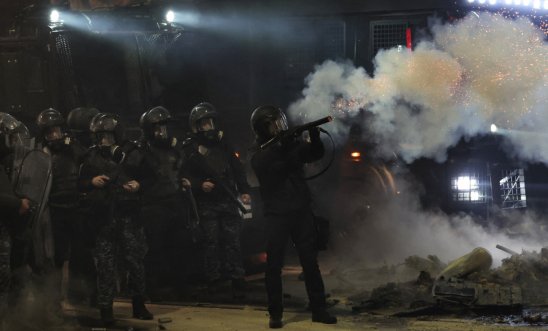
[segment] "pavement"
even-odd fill
[[[21,312],[18,325],[7,329],[11,331],[111,331],[117,330],[132,331],[157,331],[161,330],[192,331],[207,330],[252,331],[268,329],[268,314],[266,310],[266,298],[263,273],[247,277],[247,295],[245,299],[234,299],[228,282],[219,284],[217,288],[206,291],[200,287],[188,287],[184,293],[172,293],[177,300],[146,304],[155,317],[153,321],[142,321],[131,318],[131,303],[126,299],[120,298],[115,301],[114,311],[117,322],[114,326],[106,328],[102,326],[97,309],[84,305],[75,305],[65,304],[63,308],[63,318],[61,322],[53,317],[51,321],[38,320]],[[352,303],[347,300],[349,290],[354,291],[360,290],[351,286],[341,287],[339,274],[327,271],[323,276],[329,296],[328,301],[329,311],[337,316],[340,321],[335,325],[327,325],[311,322],[311,314],[307,309],[307,302],[304,282],[299,280],[300,268],[294,264],[285,267],[283,271],[285,308],[284,317],[284,330],[398,330],[426,331],[443,330],[453,331],[468,330],[490,331],[499,330],[525,330],[546,329],[546,326],[536,326],[495,323],[465,316],[424,316],[417,318],[399,318],[391,316],[394,312],[388,309],[357,313],[352,310]]]

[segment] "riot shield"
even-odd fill
[[[51,183],[52,165],[50,156],[42,151],[34,149],[35,150],[28,150],[20,160],[16,160],[15,176],[13,177],[14,191],[17,196],[27,198],[31,201],[32,209],[32,214],[30,220],[30,227],[32,228],[40,218],[47,203]]]
[[[19,165],[15,170],[13,180],[15,194],[20,197],[28,198],[31,202],[31,211],[26,228],[30,235],[31,245],[33,252],[34,260],[34,264],[42,267],[50,254],[48,254],[51,234],[47,232],[49,219],[44,211],[47,205],[51,185],[52,169],[51,156],[42,151],[36,149],[28,150],[28,148],[21,159],[16,157],[14,165]]]

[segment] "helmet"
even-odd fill
[[[202,102],[194,107],[191,111],[189,118],[189,125],[193,133],[198,133],[199,129],[199,122],[204,119],[212,119],[212,123],[213,127],[218,114],[215,107],[210,103],[206,102]],[[215,127],[212,128],[215,129]]]
[[[170,112],[165,108],[161,106],[157,106],[142,114],[139,122],[145,136],[147,140],[156,144],[167,147],[173,144],[173,139],[170,139],[167,126],[167,122],[172,119]]]
[[[0,112],[0,150],[1,152],[13,150],[16,146],[29,146],[31,139],[28,128],[22,123],[9,114]]]
[[[96,143],[100,145],[103,144],[112,145],[116,143],[120,143],[123,138],[123,128],[117,115],[108,113],[99,113],[93,117],[90,124],[90,130],[94,135],[96,139]]]
[[[69,128],[73,131],[82,132],[89,132],[90,128],[90,124],[93,117],[99,113],[99,110],[95,108],[77,107],[69,112],[67,119],[67,124]]]
[[[268,105],[258,107],[254,110],[251,116],[250,123],[257,140],[262,142],[271,138],[281,132],[288,130],[287,118],[283,111],[277,107]]]
[[[170,112],[165,108],[161,106],[158,106],[153,108],[142,114],[139,122],[140,126],[143,130],[147,130],[151,128],[156,124],[164,123],[172,119]]]
[[[52,108],[48,108],[40,113],[37,118],[36,123],[40,130],[40,139],[44,139],[44,137],[46,141],[53,141],[58,142],[62,139],[64,135],[61,127],[64,123],[64,119],[60,112]]]
[[[49,127],[62,126],[65,122],[63,117],[60,112],[52,108],[47,109],[42,111],[38,116],[36,122],[37,126],[42,130],[43,130]]]
[[[108,113],[99,113],[93,117],[90,124],[90,130],[92,133],[107,132],[114,132],[119,125],[119,117],[116,115]]]

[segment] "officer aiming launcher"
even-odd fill
[[[287,120],[284,113],[284,115],[281,119],[282,123],[274,122],[279,132],[272,138],[259,146],[259,149],[262,150],[276,143],[285,139],[295,138],[302,134],[305,131],[310,129],[333,121],[333,116],[327,116],[318,120],[307,123],[296,127],[288,131]]]

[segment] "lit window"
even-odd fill
[[[469,202],[480,203],[486,201],[486,197],[480,184],[479,174],[475,173],[476,174],[465,174],[452,178],[452,195],[454,201],[463,202]]]

